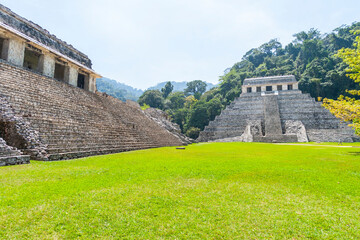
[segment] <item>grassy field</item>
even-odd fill
[[[54,162],[41,162],[33,161],[28,165],[0,167],[0,239],[207,239],[360,239],[360,148],[348,147],[338,147],[318,145],[283,145],[252,143],[212,143],[191,145],[184,150],[177,150],[173,147],[138,151],[74,160]]]

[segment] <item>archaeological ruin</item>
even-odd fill
[[[143,112],[137,104],[130,102],[126,103],[102,93],[96,92],[96,78],[101,77],[92,68],[91,60],[84,54],[39,26],[19,16],[4,6],[0,5],[0,153],[0,166],[15,164],[29,163],[29,159],[46,160],[56,160],[76,158],[94,155],[165,146],[175,146],[187,144],[179,136],[169,131]]]
[[[290,75],[288,76],[280,76],[256,78],[245,79],[242,88],[242,94],[237,98],[212,121],[205,128],[200,134],[198,140],[202,142],[215,141],[221,141],[228,142],[232,141],[253,142],[346,142],[360,141],[359,137],[354,134],[354,130],[349,127],[334,116],[326,109],[322,106],[321,102],[317,102],[307,94],[302,93],[298,88],[298,84],[294,76]]]

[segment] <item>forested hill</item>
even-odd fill
[[[187,87],[187,82],[183,81],[184,82],[179,82],[171,81],[171,83],[173,86],[173,92],[180,91],[184,91]],[[162,83],[158,83],[156,86],[148,88],[148,90],[160,90],[164,87],[167,82],[160,82]],[[210,83],[206,82],[207,86],[206,85],[206,90],[209,90],[217,85]]]
[[[294,34],[294,40],[284,47],[280,42],[275,39],[249,51],[243,56],[240,62],[234,64],[232,68],[221,79],[220,87],[208,94],[208,98],[218,96],[222,101],[228,103],[240,94],[242,82],[245,78],[256,77],[293,74],[299,82],[299,88],[304,92],[310,93],[312,97],[318,97],[337,98],[340,94],[344,94],[346,89],[354,89],[359,86],[346,76],[345,70],[346,66],[342,60],[334,56],[340,48],[349,48],[353,47],[355,37],[350,30],[360,29],[360,23],[355,23],[350,26],[342,26],[327,34],[321,34],[318,30],[312,29]]]
[[[143,90],[134,88],[125,84],[117,82],[118,81],[107,78],[104,77],[102,78],[97,79],[96,86],[97,84],[97,90],[101,92],[105,92],[110,95],[123,101],[130,100],[137,101],[139,98],[144,92]],[[187,86],[187,82],[176,82],[172,81],[173,89],[174,93],[176,91],[184,91],[184,90]],[[147,90],[160,90],[164,87],[167,82],[162,82],[153,87],[151,87]],[[207,82],[207,86],[206,90],[210,90],[211,88],[215,87],[215,85]]]
[[[96,80],[97,90],[101,92],[106,92],[106,93],[123,101],[126,101],[126,99],[131,99],[129,100],[137,101],[140,96],[141,96],[143,92],[141,89],[137,89],[127,85],[108,78],[100,78]]]

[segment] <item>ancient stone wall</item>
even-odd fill
[[[16,114],[13,108],[6,99],[4,96],[3,98],[0,92],[0,136],[6,140],[7,144],[17,149],[21,149],[24,154],[31,155],[33,159],[40,159],[47,160],[47,155],[46,151],[47,147],[41,140],[39,136],[39,132],[35,130],[31,127],[29,122],[25,120],[21,114]]]
[[[0,21],[22,33],[32,38],[49,47],[58,51],[63,54],[88,67],[91,68],[92,64],[90,59],[84,54],[77,50],[72,46],[61,40],[52,35],[46,30],[11,11],[10,9],[0,4]]]
[[[26,155],[23,155],[23,153],[17,149],[13,147],[11,147],[7,145],[5,140],[0,137],[0,166],[12,165],[23,164],[29,163],[30,157]],[[0,125],[1,127],[1,122]]]

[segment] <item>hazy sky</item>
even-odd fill
[[[69,43],[89,56],[93,63],[93,69],[102,75],[138,88],[144,89],[163,81],[188,81],[199,79],[214,83],[218,83],[218,78],[224,70],[240,60],[247,51],[276,37],[284,45],[293,40],[292,34],[315,27],[323,33],[331,31],[337,27],[360,20],[360,0],[301,0],[296,1],[286,0],[272,1],[256,0],[116,0],[0,0],[1,3],[20,15],[40,25],[61,39]]]

